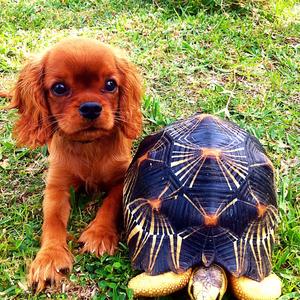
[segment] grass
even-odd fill
[[[204,1],[132,1],[30,0],[24,1],[0,0],[0,90],[6,90],[11,87],[22,65],[27,58],[64,37],[74,35],[93,37],[127,50],[133,62],[137,64],[142,72],[146,87],[143,109],[144,115],[144,136],[179,118],[190,115],[199,110],[229,118],[259,138],[269,153],[276,169],[280,218],[277,243],[273,257],[274,272],[280,276],[283,282],[283,294],[281,300],[300,299],[300,268],[299,139],[300,101],[299,84],[300,4],[293,0],[271,0],[266,7],[266,1],[241,1],[239,6],[233,1],[208,0]],[[11,299],[128,299],[132,298],[131,291],[127,289],[127,282],[133,274],[124,240],[120,243],[119,251],[114,257],[105,256],[99,259],[92,256],[79,254],[77,242],[73,241],[69,243],[76,260],[70,279],[56,289],[49,289],[39,295],[33,295],[26,285],[26,272],[39,247],[42,218],[41,204],[47,162],[44,148],[31,151],[25,148],[17,149],[11,134],[12,125],[16,117],[15,112],[2,109],[0,113],[0,189],[0,299]],[[68,231],[76,238],[94,215],[96,200],[83,205],[84,201],[74,207]],[[2,98],[0,106],[4,107],[8,102]],[[184,296],[174,296],[174,300]]]

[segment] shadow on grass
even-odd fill
[[[169,15],[173,13],[180,15],[197,15],[199,11],[204,10],[208,13],[236,13],[241,15],[245,15],[251,13],[253,7],[261,8],[266,5],[267,1],[261,0],[252,0],[254,1],[246,0],[159,0],[155,1],[150,1],[159,8],[162,8],[168,11]]]

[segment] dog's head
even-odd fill
[[[75,141],[92,141],[110,133],[118,127],[128,139],[135,139],[140,133],[142,120],[140,108],[141,90],[141,83],[135,67],[117,52],[108,46],[92,40],[80,38],[75,38],[62,41],[40,58],[30,61],[22,70],[16,85],[11,107],[19,108],[20,118],[16,123],[15,130],[19,143],[34,147],[45,144],[51,138],[55,131],[59,130],[67,137]]]

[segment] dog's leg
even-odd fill
[[[123,184],[120,184],[113,187],[109,192],[107,196],[104,200],[102,205],[98,211],[95,219],[91,222],[87,228],[82,234],[78,242],[84,243],[82,251],[94,253],[96,256],[100,256],[106,253],[113,255],[117,247],[119,238],[118,233],[117,226],[121,211],[122,202],[122,198]]]
[[[52,171],[50,167],[49,171],[43,204],[44,220],[42,230],[41,248],[31,265],[29,273],[29,284],[36,288],[37,291],[41,291],[47,283],[54,284],[58,283],[66,273],[72,269],[72,264],[73,258],[67,246],[67,233],[66,229],[70,211],[70,194],[69,189],[72,184],[70,178],[65,173],[56,169]]]

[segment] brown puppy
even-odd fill
[[[84,243],[83,250],[99,255],[106,253],[113,254],[118,244],[117,222],[120,212],[124,174],[131,160],[130,152],[132,140],[140,134],[142,119],[140,108],[141,92],[141,84],[135,67],[108,46],[89,39],[76,38],[62,41],[40,58],[29,62],[21,72],[14,91],[12,106],[18,109],[20,117],[15,126],[15,133],[19,144],[35,147],[47,144],[49,149],[49,168],[43,204],[44,221],[42,229],[41,248],[31,266],[29,273],[29,283],[36,285],[38,291],[43,289],[47,281],[58,283],[66,270],[71,270],[73,258],[67,246],[67,233],[66,228],[70,211],[70,187],[77,188],[83,184],[90,189],[99,189],[107,191],[107,195],[95,218],[81,235],[79,241]]]

